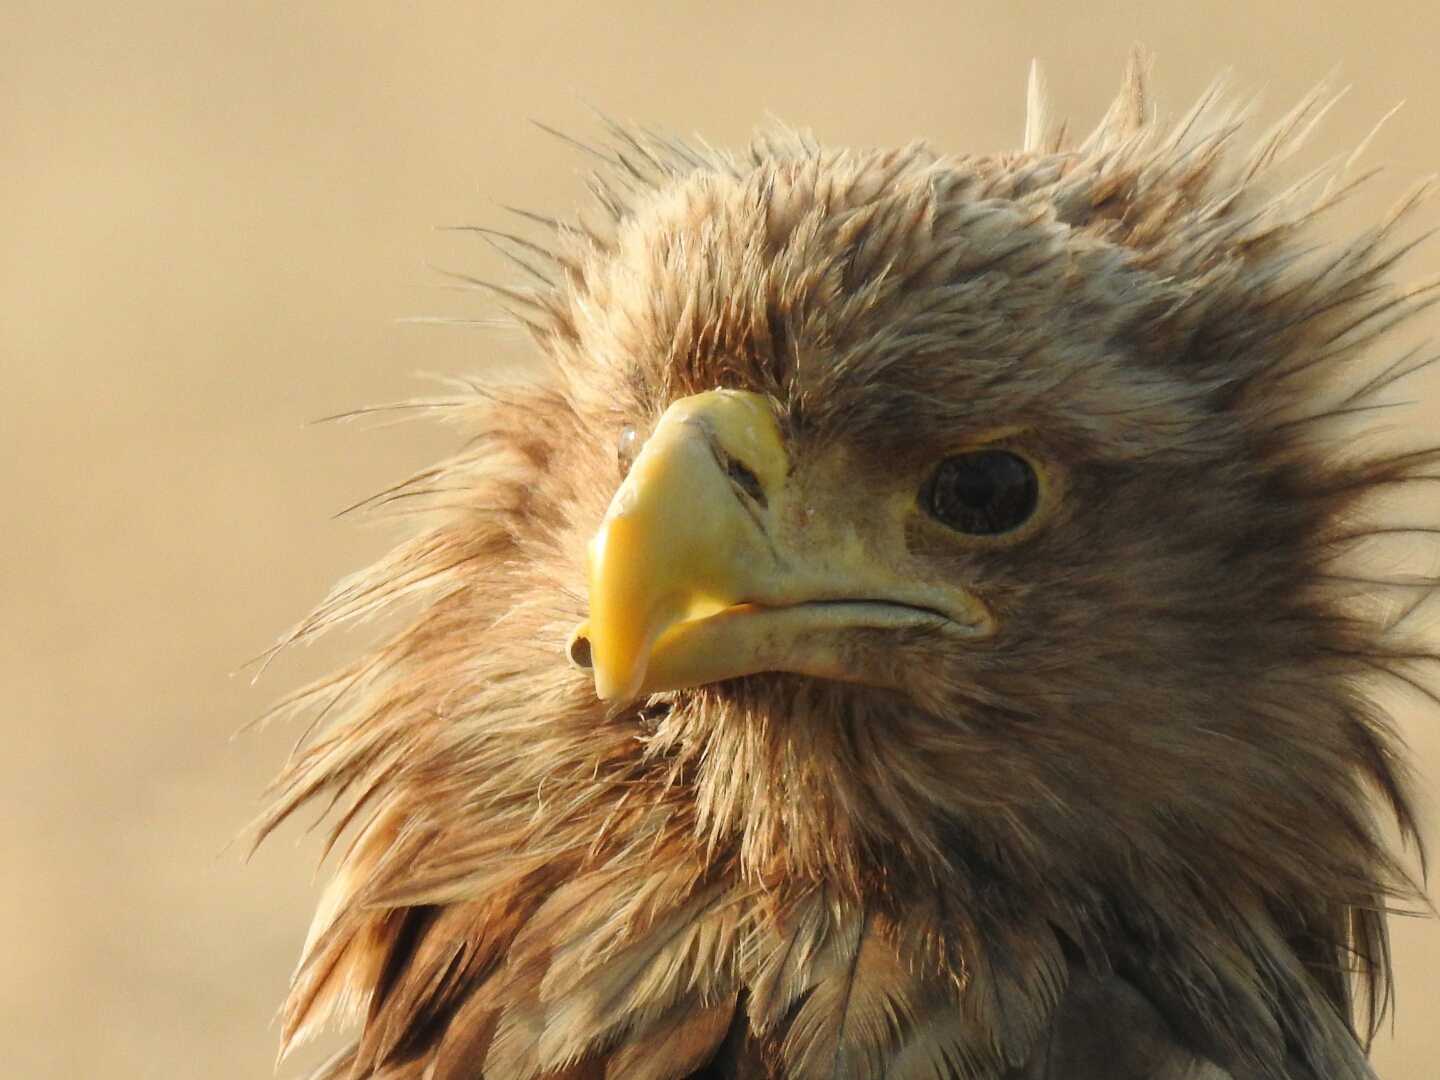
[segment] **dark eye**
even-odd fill
[[[1019,526],[1033,514],[1038,502],[1038,482],[1034,469],[1024,458],[1005,450],[987,449],[958,454],[943,461],[921,493],[923,505],[936,519],[959,532],[975,535],[988,535],[1006,532]]]
[[[617,441],[617,460],[622,476],[628,474],[631,466],[640,449],[640,442],[638,434],[634,426],[627,425],[621,429]]]

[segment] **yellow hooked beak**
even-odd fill
[[[873,664],[857,663],[852,636],[856,628],[938,627],[972,636],[987,628],[990,618],[975,598],[963,590],[920,584],[905,575],[902,534],[863,519],[868,508],[856,505],[854,515],[833,512],[845,499],[823,499],[795,490],[782,434],[767,400],[753,393],[717,390],[676,401],[667,411],[631,467],[589,548],[590,618],[571,635],[570,656],[593,671],[598,697],[620,703],[648,694],[766,671],[783,671],[856,681],[887,681]]]

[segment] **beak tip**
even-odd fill
[[[647,668],[644,656],[637,656],[627,664],[617,664],[596,656],[597,651],[605,654],[611,650],[607,647],[598,648],[588,620],[579,624],[571,633],[565,645],[566,656],[573,668],[591,673],[597,697],[611,704],[622,704],[638,696]]]
[[[597,666],[594,670],[594,678],[596,694],[599,699],[611,704],[624,704],[638,696],[639,686],[643,677],[643,671],[635,671],[626,679],[615,678],[613,674]]]

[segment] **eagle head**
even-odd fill
[[[1385,583],[1344,571],[1355,548],[1391,528],[1365,516],[1374,496],[1427,476],[1437,449],[1375,450],[1353,426],[1423,360],[1413,352],[1380,369],[1358,361],[1384,332],[1430,300],[1389,285],[1402,211],[1349,243],[1315,246],[1313,222],[1349,188],[1329,172],[1283,188],[1271,178],[1324,103],[1314,94],[1245,153],[1236,116],[1215,93],[1170,128],[1147,122],[1139,69],[1097,131],[1074,147],[1036,121],[1023,151],[989,156],[828,149],[793,131],[765,134],[740,158],[615,126],[598,180],[601,222],[547,223],[548,240],[498,236],[540,280],[534,289],[496,287],[539,345],[531,382],[478,386],[444,405],[474,436],[457,456],[381,497],[426,503],[417,533],[370,573],[345,583],[292,637],[408,600],[415,621],[297,702],[329,720],[286,769],[266,832],[306,800],[329,797],[351,842],[322,904],[289,1006],[287,1040],[334,1012],[363,1016],[362,1034],[327,1075],[391,1077],[1041,1077],[1040,1054],[1095,1052],[1110,1071],[1061,1070],[1070,1077],[1156,1076],[1187,1061],[1240,1077],[1367,1077],[1351,993],[1358,972],[1374,1016],[1387,991],[1383,903],[1405,878],[1377,836],[1373,795],[1412,828],[1395,741],[1366,678],[1406,673],[1425,652],[1377,614]]]

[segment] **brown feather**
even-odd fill
[[[834,935],[835,946],[824,964],[817,964],[816,982],[791,1022],[781,1051],[787,1076],[816,1080],[841,1075],[857,1079],[887,1076],[885,1065],[892,1050],[913,1019],[915,977],[897,954],[895,944],[885,939],[884,930],[862,910],[853,913]]]
[[[628,1040],[606,1061],[605,1080],[678,1080],[691,1074],[712,1060],[729,1030],[737,1002],[733,995],[717,1004],[698,1007],[689,1001],[677,1004],[641,1034]]]

